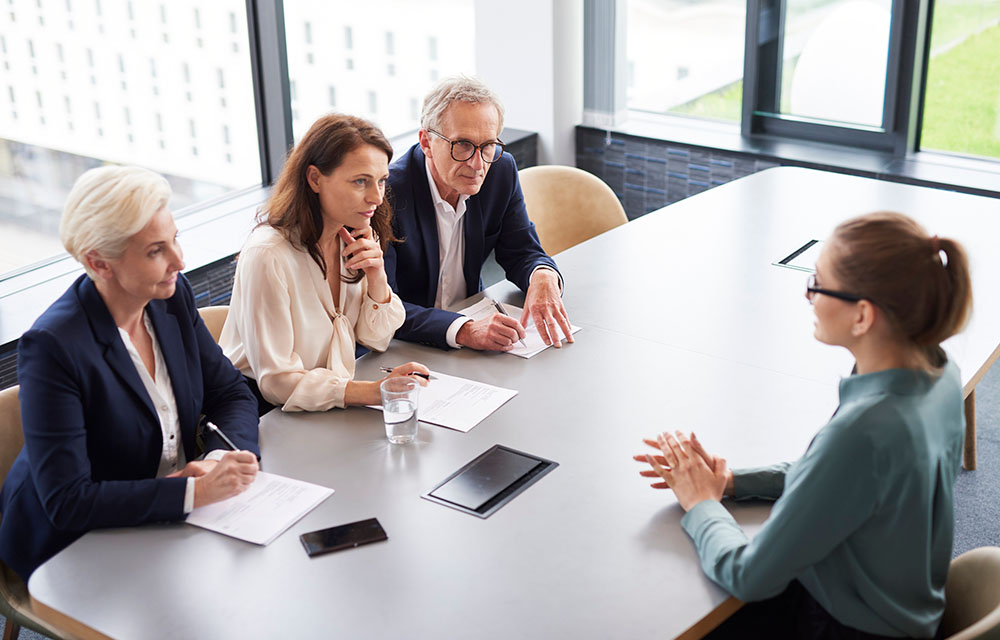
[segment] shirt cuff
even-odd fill
[[[553,271],[558,277],[560,291],[560,295],[562,295],[564,290],[564,282],[560,272],[548,265],[538,265],[532,270],[531,275],[533,275],[537,270],[541,269],[545,269]],[[529,280],[530,282],[530,275]]]
[[[720,502],[713,500],[703,500],[695,505],[682,517],[681,522],[682,527],[694,541],[698,543],[698,533],[709,523],[715,521],[721,522],[738,527],[731,514]]]
[[[184,501],[183,511],[185,515],[191,513],[194,507],[195,482],[195,478],[191,477],[187,478]]]
[[[461,346],[457,341],[457,335],[462,326],[473,320],[471,317],[463,316],[459,316],[449,327],[446,333],[446,341],[449,346],[456,349],[461,348]]]

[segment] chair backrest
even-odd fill
[[[1000,638],[1000,547],[981,547],[962,554],[951,561],[946,586],[946,604],[941,629],[947,640],[983,640]]]
[[[518,173],[529,217],[535,225],[543,248],[548,255],[553,255],[627,222],[627,217],[619,199],[608,185],[599,178],[585,171],[573,167],[556,165],[547,165],[528,168]]]
[[[15,459],[24,445],[24,441],[18,395],[19,386],[14,386],[0,391],[0,485],[1,487]]]
[[[198,309],[203,321],[214,339],[218,342],[225,322],[228,315],[228,306],[207,306]]]

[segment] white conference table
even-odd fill
[[[409,638],[696,637],[739,605],[702,575],[692,544],[678,524],[683,513],[669,492],[649,490],[630,454],[643,451],[640,438],[668,428],[694,429],[709,449],[727,457],[733,467],[796,458],[836,406],[836,382],[852,365],[845,353],[812,341],[811,311],[802,296],[805,274],[770,265],[810,238],[824,238],[839,218],[888,205],[926,219],[922,204],[955,203],[935,232],[963,239],[973,255],[975,291],[990,291],[1000,269],[979,260],[979,237],[954,224],[971,210],[984,217],[1000,211],[977,198],[798,169],[774,169],[702,193],[558,255],[567,283],[565,303],[580,331],[575,344],[528,359],[463,350],[449,353],[395,341],[385,354],[372,354],[359,361],[359,378],[375,379],[378,366],[420,359],[435,370],[517,389],[519,394],[468,434],[423,425],[417,442],[403,447],[387,444],[379,412],[360,408],[316,414],[268,414],[261,423],[263,469],[332,487],[336,493],[266,548],[179,524],[91,532],[39,568],[28,585],[39,613],[87,637],[142,638],[191,637],[404,637]],[[475,456],[497,443],[556,461],[561,465],[485,521],[418,497]],[[296,539],[304,532],[377,516],[389,534],[389,541],[309,560]],[[969,334],[947,345],[963,367],[965,385],[974,385],[996,355],[977,334],[996,308],[981,299]],[[726,504],[751,535],[768,515],[766,504]],[[842,206],[820,205],[796,215],[809,194],[839,198]],[[490,290],[496,297],[517,301],[511,286],[504,282]],[[994,223],[983,220],[983,237]]]

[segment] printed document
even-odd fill
[[[267,545],[333,493],[333,489],[265,472],[259,471],[253,482],[243,493],[223,501],[196,508],[187,517],[187,523],[260,545]]]
[[[417,413],[418,421],[464,432],[468,432],[510,399],[517,395],[517,391],[432,371],[427,386],[420,388]],[[369,404],[370,408],[381,410],[381,406]]]
[[[514,348],[506,353],[529,359],[552,345],[545,345],[539,333],[532,317],[525,328],[526,337],[523,339],[524,345],[515,341]],[[458,312],[475,320],[487,318],[497,312],[493,299],[485,297],[477,303]],[[509,316],[519,320],[523,312],[522,308],[507,304],[500,303]],[[571,324],[571,333],[576,334],[581,328]],[[557,327],[560,339],[564,339],[561,327]]]

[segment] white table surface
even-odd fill
[[[359,361],[358,378],[376,379],[378,366],[419,360],[441,371],[519,390],[518,395],[468,434],[422,425],[417,443],[397,447],[386,442],[380,412],[359,408],[316,414],[270,414],[261,421],[263,469],[331,487],[337,492],[268,547],[259,547],[180,523],[91,532],[39,568],[28,585],[36,602],[115,638],[238,637],[509,638],[594,638],[675,637],[728,598],[702,574],[691,542],[678,524],[683,513],[669,492],[650,490],[630,455],[644,451],[640,439],[664,429],[694,429],[707,447],[739,467],[797,458],[836,407],[836,383],[852,366],[847,353],[812,340],[812,311],[803,296],[806,274],[770,265],[811,238],[823,239],[839,219],[876,208],[893,208],[930,221],[931,232],[960,237],[973,255],[975,292],[992,289],[1000,273],[983,255],[1000,203],[977,197],[804,170],[772,169],[700,194],[571,249],[556,257],[567,283],[565,301],[573,322],[583,327],[575,344],[528,359],[469,351],[445,352],[396,341],[385,354],[372,354]],[[462,465],[496,443],[556,461],[561,465],[485,521],[418,497]],[[377,516],[389,535],[389,541],[309,560],[300,546],[299,533]],[[996,338],[980,337],[997,306],[979,298],[970,333],[949,343],[969,382],[995,351]],[[751,534],[768,515],[766,505],[726,503]],[[490,290],[501,300],[521,301],[507,282]]]

